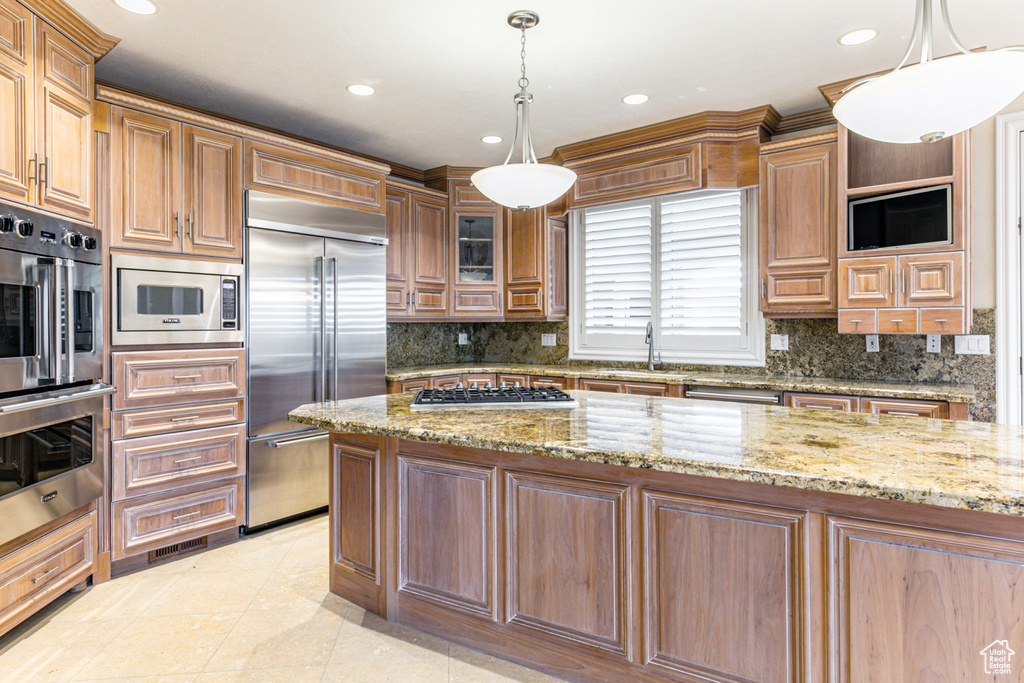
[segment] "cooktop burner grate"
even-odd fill
[[[423,389],[417,393],[410,405],[411,410],[470,407],[475,408],[572,408],[578,407],[579,403],[562,390],[552,387],[541,387],[527,388],[510,386],[465,388],[461,386],[450,389]]]

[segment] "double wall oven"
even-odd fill
[[[115,390],[102,383],[102,277],[100,231],[12,205],[0,204],[0,520],[0,545],[99,497],[103,493],[102,396]]]

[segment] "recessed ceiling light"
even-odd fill
[[[150,0],[114,0],[115,4],[127,11],[142,15],[150,15],[156,13],[158,8],[155,3]]]
[[[642,104],[648,101],[650,99],[646,94],[631,94],[623,97],[622,100],[625,103],[631,105],[637,105]]]
[[[502,142],[503,138],[499,136],[493,135],[482,136],[481,141],[488,144],[496,144]]]
[[[850,46],[865,43],[873,39],[878,35],[878,30],[871,28],[863,28],[848,32],[839,37],[837,40],[841,45]]]
[[[347,90],[352,94],[360,96],[369,96],[374,94],[375,92],[374,88],[363,84],[354,84],[347,86]]]

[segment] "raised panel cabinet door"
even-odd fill
[[[388,188],[385,195],[386,238],[389,242],[386,246],[386,310],[389,318],[401,317],[408,314],[410,305],[409,298],[409,268],[411,240],[412,236],[409,229],[409,210],[410,196],[408,192]]]
[[[412,311],[413,315],[442,316],[448,312],[449,244],[447,204],[440,199],[410,195],[410,246],[412,301]]]
[[[896,257],[869,257],[871,258],[840,259],[838,264],[839,280],[839,308],[878,308],[896,306]]]
[[[37,97],[36,150],[39,155],[37,204],[61,213],[87,220],[92,218],[93,192],[93,138],[91,104],[93,84],[93,61],[91,56],[41,20],[37,20],[36,47],[38,58],[36,76]]]
[[[583,390],[604,392],[617,393],[624,393],[624,384],[618,381],[589,379],[581,377],[578,381],[579,388]]]
[[[795,393],[785,392],[785,405],[792,408],[796,408],[850,412],[858,412],[860,408],[860,399],[855,396],[846,396],[806,393]]]
[[[646,610],[644,622],[644,665],[701,680],[776,683],[804,680],[802,628],[806,607],[803,602],[807,570],[803,553],[806,512],[646,490],[642,494],[644,553],[643,598]]]
[[[900,296],[901,306],[962,306],[964,302],[964,252],[951,252],[901,256],[898,262],[900,282]]]
[[[1024,544],[965,534],[842,518],[828,519],[830,623],[829,655],[836,683],[875,681],[906,683],[914,681],[1020,681],[1024,675],[1024,660],[1004,652],[1000,660],[994,650],[1007,643],[1019,653],[1024,633]]]
[[[242,140],[232,136],[189,126],[182,126],[185,177],[183,206],[186,213],[187,238],[183,244],[183,251],[195,254],[240,259],[242,252],[242,197],[243,189],[242,166]]]
[[[332,592],[345,595],[347,599],[372,612],[383,614],[384,593],[380,538],[382,519],[382,462],[381,441],[373,438],[355,436],[351,443],[344,437],[333,435],[331,443],[330,496],[331,521],[330,538],[330,584]]]
[[[564,390],[568,390],[570,381],[566,378],[562,377],[536,376],[531,376],[529,379],[529,383],[530,387],[554,387]]]
[[[34,66],[34,34],[32,28],[32,14],[23,6],[13,0],[0,0],[0,113],[0,196],[24,202],[31,202],[36,183],[38,155],[34,156],[35,139],[34,132],[34,103],[35,93],[32,77]]]
[[[473,613],[493,617],[495,613],[496,578],[495,573],[495,511],[494,488],[495,468],[432,458],[426,458],[398,453],[398,524],[399,528],[398,591]]]
[[[921,401],[882,398],[863,397],[861,401],[861,411],[874,414],[937,418],[948,419],[948,404],[944,402],[920,400]]]
[[[547,218],[548,240],[546,259],[547,263],[547,280],[546,285],[548,310],[546,312],[548,319],[566,319],[568,312],[568,222],[562,218]]]
[[[505,271],[506,285],[543,285],[545,241],[544,237],[545,217],[543,207],[524,211],[505,211],[505,217],[507,224],[505,235]]]
[[[629,573],[630,521],[627,486],[569,477],[509,471],[505,479],[506,511],[506,619],[511,624],[625,657],[630,648],[631,604],[628,577]]]
[[[451,238],[450,251],[450,298],[449,315],[453,317],[495,317],[503,315],[504,273],[504,211],[496,207],[492,210],[453,211],[450,220]]]
[[[111,137],[113,189],[121,197],[114,201],[114,224],[111,235],[111,246],[120,247],[180,252],[181,244],[181,184],[180,123],[115,107],[112,111]]]

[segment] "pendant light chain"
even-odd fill
[[[526,58],[526,26],[524,22],[521,27],[521,75],[518,84],[524,91],[529,84],[529,81],[526,75],[525,56]]]

